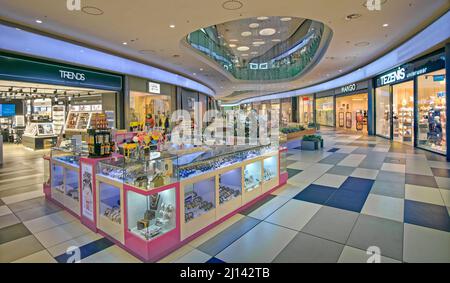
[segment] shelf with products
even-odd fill
[[[175,188],[171,188],[149,195],[140,194],[130,190],[126,192],[127,204],[127,222],[128,224],[127,231],[137,236],[146,241],[150,241],[162,236],[176,229],[177,223],[176,197],[177,193]]]
[[[226,215],[242,206],[242,167],[237,167],[239,168],[232,169],[219,175],[218,178],[218,183],[219,189],[218,200],[217,217],[226,216]]]
[[[65,114],[65,106],[63,105],[54,105],[52,108],[52,118],[55,131],[56,134],[60,134],[65,124],[66,119]]]
[[[274,187],[279,181],[279,158],[278,154],[275,154],[268,158],[264,159],[263,164],[263,186],[262,190],[267,191]]]

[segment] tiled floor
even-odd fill
[[[288,158],[289,183],[256,205],[235,216],[166,257],[160,262],[264,262],[366,262],[371,255],[366,251],[372,246],[380,249],[382,262],[450,262],[450,165],[443,157],[379,138],[338,133],[326,130],[322,132],[325,139],[325,150],[316,152],[306,152],[296,149],[290,150]],[[43,198],[42,191],[43,168],[42,152],[28,151],[19,146],[5,145],[5,163],[0,169],[0,262],[66,262],[70,256],[66,253],[69,247],[80,247],[82,262],[140,262],[136,258],[101,236],[90,231],[81,225],[78,220]]]

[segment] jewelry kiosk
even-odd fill
[[[79,218],[90,229],[105,236],[144,261],[149,262],[156,262],[190,241],[218,225],[242,210],[254,204],[287,182],[286,155],[288,149],[275,146],[248,146],[246,147],[218,147],[181,155],[153,152],[148,156],[135,160],[121,156],[99,159],[91,159],[71,155],[69,151],[56,150],[48,160],[50,164],[50,181],[43,185],[47,198],[55,201]],[[73,193],[81,188],[81,193]]]

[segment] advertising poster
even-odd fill
[[[84,164],[82,164],[82,168],[81,172],[82,176],[82,212],[83,216],[92,221],[94,221],[94,200],[93,196],[94,192],[93,191],[93,169],[92,165]]]

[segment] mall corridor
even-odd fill
[[[254,206],[238,214],[166,257],[160,262],[264,262],[366,262],[369,258],[366,252],[369,247],[380,248],[383,262],[450,262],[450,165],[444,157],[380,138],[323,130],[325,149],[317,152],[308,152],[293,148],[289,149],[288,158],[289,183]],[[72,216],[43,197],[42,188],[44,173],[43,151],[33,152],[18,146],[4,145],[5,162],[0,171],[0,262],[67,262],[70,256],[65,253],[70,246],[80,247],[82,262],[139,262],[139,260],[105,238],[90,231]]]

